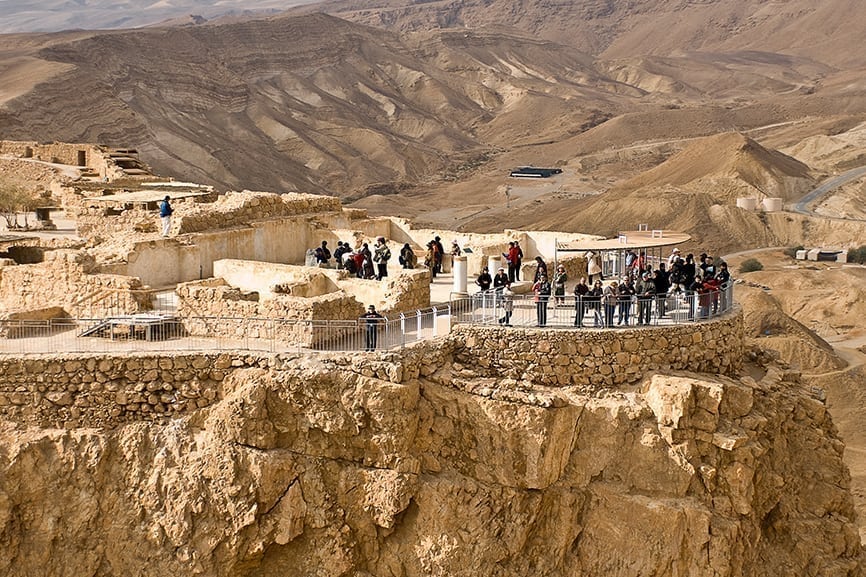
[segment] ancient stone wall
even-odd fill
[[[85,144],[56,143],[44,143],[21,141],[0,141],[0,154],[17,156],[23,158],[32,158],[43,161],[60,163],[79,167],[79,152],[85,152],[85,166],[90,166],[94,159],[102,157],[102,152],[97,146]]]
[[[242,193],[230,192],[220,198],[213,204],[199,205],[177,214],[178,225],[176,230],[179,234],[211,231],[240,226],[246,226],[255,221],[327,212],[338,212],[342,210],[340,200],[335,197],[296,193],[277,194],[273,193],[243,191]]]
[[[6,310],[22,311],[43,309],[51,307],[61,307],[71,316],[79,318],[93,318],[122,313],[130,313],[148,309],[151,295],[142,289],[139,279],[125,276],[95,273],[96,265],[93,259],[81,251],[69,250],[45,251],[42,263],[0,267],[0,302]]]
[[[427,308],[430,304],[429,273],[423,269],[402,270],[393,258],[388,267],[390,275],[380,281],[356,278],[344,270],[231,259],[220,260],[214,263],[214,276],[225,279],[229,285],[248,292],[256,292],[264,299],[269,298],[275,291],[302,297],[313,297],[340,290],[366,305],[373,304],[383,313],[397,313]]]
[[[739,369],[744,352],[742,309],[736,308],[734,312],[707,322],[662,327],[609,330],[574,329],[570,330],[521,329],[459,324],[453,330],[453,337],[458,343],[455,353],[455,370],[462,379],[504,378],[510,380],[554,387],[572,385],[594,388],[610,387],[635,382],[649,372],[660,370],[683,370],[716,374],[733,374]]]
[[[77,206],[70,204],[66,205],[67,214],[75,219],[78,234],[85,238],[100,242],[112,239],[116,235],[126,236],[132,233],[155,233],[160,230],[158,213],[139,206],[135,206],[121,211],[107,206],[91,206],[85,200]]]
[[[18,358],[0,357],[0,418],[42,427],[114,427],[131,421],[150,420],[165,416],[174,416],[209,405],[222,396],[220,385],[226,374],[240,367],[267,365],[267,358],[237,354],[195,354],[73,355],[43,355]]]
[[[341,338],[358,331],[352,326],[341,330],[334,327],[317,325],[312,321],[357,319],[363,314],[364,308],[354,297],[342,291],[337,291],[311,297],[302,297],[280,294],[261,300],[258,294],[230,286],[220,279],[208,279],[203,281],[186,283],[177,287],[178,301],[177,314],[182,318],[185,330],[192,336],[198,336],[242,340],[250,338],[287,343],[304,347],[316,347],[331,339]]]

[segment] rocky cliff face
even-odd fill
[[[587,575],[650,576],[855,575],[860,549],[840,443],[821,399],[798,383],[796,376],[771,365],[761,379],[655,373],[636,385],[580,394],[574,389],[488,384],[479,395],[457,386],[451,376],[453,342],[369,357],[277,357],[227,371],[218,402],[182,417],[103,428],[44,429],[5,421],[0,432],[0,574],[11,576],[161,575],[395,575]]]

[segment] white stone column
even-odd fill
[[[488,271],[490,272],[491,276],[495,275],[499,267],[504,266],[500,264],[501,260],[500,256],[491,255],[487,257],[487,261]]]
[[[452,292],[460,294],[468,294],[467,285],[467,272],[468,268],[467,263],[467,258],[464,256],[455,256],[452,260],[452,265],[453,285]]]

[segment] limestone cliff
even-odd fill
[[[822,400],[797,382],[796,375],[770,365],[761,378],[654,372],[633,385],[594,390],[491,380],[471,390],[452,379],[454,341],[368,356],[237,358],[220,371],[219,393],[212,404],[175,415],[95,427],[83,409],[62,428],[39,427],[26,410],[3,422],[0,441],[0,574],[10,576],[344,575],[348,576],[571,575],[663,576],[858,575],[860,547],[840,442]],[[40,384],[59,373],[46,370]]]

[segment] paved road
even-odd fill
[[[851,181],[856,180],[866,175],[866,166],[861,167],[849,170],[841,174],[828,178],[812,191],[801,198],[791,209],[795,212],[812,216],[820,216],[808,208],[808,205],[814,202],[827,193]]]

